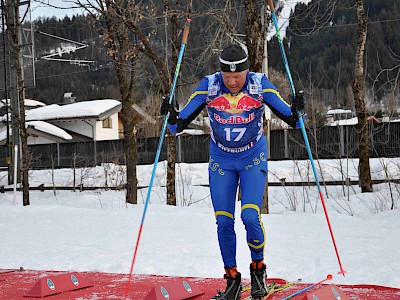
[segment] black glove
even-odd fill
[[[303,91],[300,91],[295,94],[294,98],[292,94],[290,97],[291,103],[291,108],[293,116],[295,116],[295,118],[298,118],[298,114],[297,111],[303,112],[305,106],[304,103]]]
[[[169,112],[170,114],[168,122],[171,124],[176,124],[178,117],[179,112],[176,110],[180,108],[179,107],[178,103],[173,99],[172,103],[170,105],[169,100],[170,96],[168,95],[166,95],[162,97],[162,103],[160,111],[160,114],[165,116]]]

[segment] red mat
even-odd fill
[[[48,299],[123,299],[128,275],[124,274],[101,273],[95,272],[79,272],[79,274],[94,286],[79,290],[71,291],[46,297]],[[170,277],[166,276],[148,275],[133,275],[130,290],[129,298],[133,300],[143,300],[145,297],[154,286],[167,283],[177,279],[184,279],[194,285],[201,290],[205,292],[204,295],[193,297],[192,300],[206,300],[215,295],[217,289],[223,289],[225,283],[224,279],[206,278]],[[39,279],[47,276],[60,274],[66,272],[27,270],[23,271],[17,270],[0,270],[0,299],[14,300],[21,299],[35,299],[28,297],[23,297],[29,292]],[[383,300],[396,300],[400,299],[400,289],[388,287],[372,285],[337,285],[350,299]],[[302,283],[271,296],[269,299],[281,299],[295,292],[308,286],[313,283]],[[268,279],[273,280],[279,284],[285,282],[283,279]],[[302,294],[292,299],[301,300],[305,294]],[[318,289],[317,286],[309,292]],[[249,280],[245,278],[244,283]]]

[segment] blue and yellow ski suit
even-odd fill
[[[265,244],[265,231],[261,219],[261,208],[267,173],[267,149],[266,140],[263,134],[264,103],[279,117],[291,126],[296,127],[296,121],[292,114],[290,105],[284,101],[277,90],[263,73],[248,72],[245,84],[239,93],[231,94],[223,82],[221,72],[204,77],[190,97],[188,103],[179,113],[177,123],[173,125],[168,124],[170,131],[176,133],[181,131],[206,107],[209,116],[211,128],[209,172],[209,180],[211,196],[216,218],[218,239],[221,253],[225,267],[231,268],[237,266],[236,259],[236,236],[234,228],[236,196],[239,182],[241,187],[242,198],[241,203],[241,217],[247,233],[247,241],[251,254],[251,258],[255,261],[263,261],[263,252]]]

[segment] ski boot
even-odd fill
[[[220,291],[218,291],[217,295],[212,298],[212,299],[219,300],[239,300],[241,297],[242,286],[241,283],[241,275],[242,274],[237,271],[236,267],[232,268],[229,268],[225,267],[225,272],[227,273],[223,276],[225,280],[226,278],[227,284],[226,288],[224,292]]]
[[[251,295],[253,300],[259,300],[264,299],[265,295],[266,297],[268,293],[266,282],[267,275],[266,270],[266,265],[261,261],[255,262],[257,261],[253,261],[250,265],[251,288]]]

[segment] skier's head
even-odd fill
[[[249,69],[249,64],[248,59],[247,50],[238,45],[231,44],[224,48],[220,55],[219,62],[220,60],[220,67],[222,72],[241,72],[245,70]]]
[[[237,45],[231,44],[223,49],[219,58],[222,77],[223,81],[225,85],[231,93],[237,93],[241,90],[244,85],[246,81],[246,77],[249,70],[249,63],[247,53],[245,49]]]

